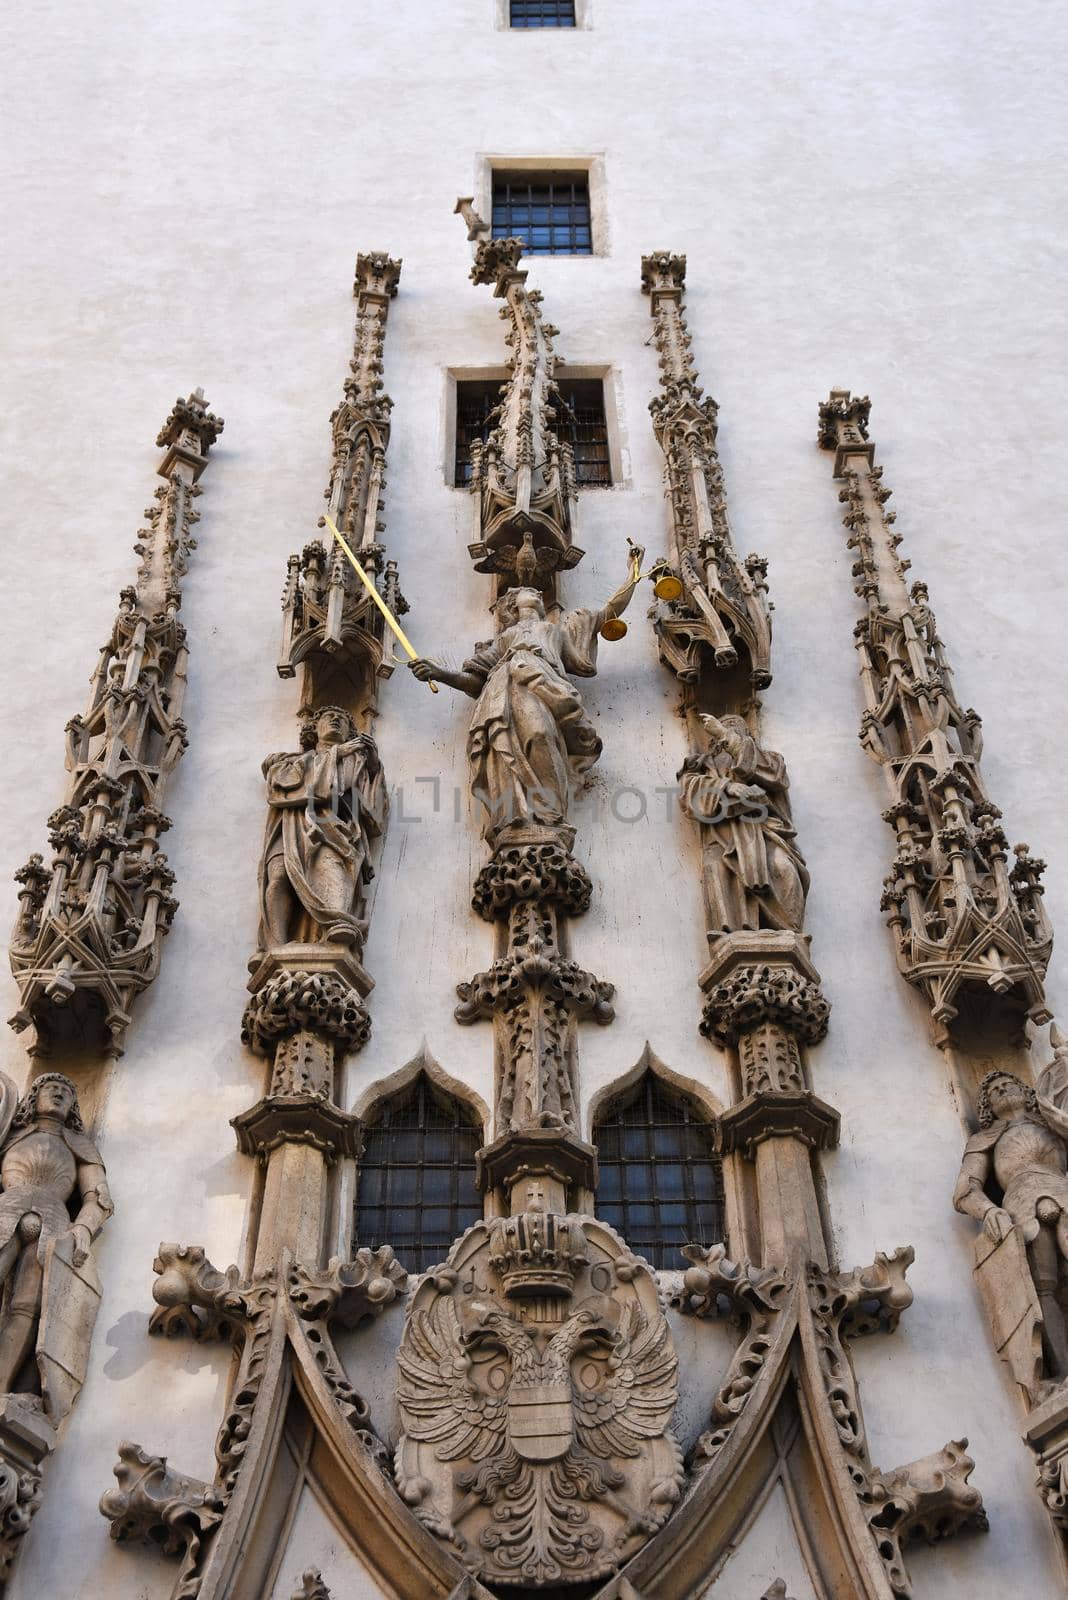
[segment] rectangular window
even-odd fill
[[[494,238],[516,237],[525,240],[526,253],[534,255],[592,255],[591,219],[588,174],[582,171],[555,173],[522,172],[493,174],[492,211],[492,234]]]
[[[575,0],[510,0],[510,27],[515,28],[576,28]]]
[[[599,379],[562,379],[557,383],[564,405],[558,411],[554,426],[559,436],[571,443],[574,455],[576,479],[578,487],[610,486],[612,481],[603,382]],[[498,419],[497,412],[501,399],[501,380],[457,381],[456,388],[456,437],[454,483],[459,488],[470,483],[472,472],[471,446],[475,439],[485,443]]]

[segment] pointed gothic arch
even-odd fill
[[[682,1268],[681,1246],[694,1242],[710,1247],[726,1238],[726,1207],[722,1164],[715,1150],[715,1115],[685,1081],[665,1070],[648,1045],[627,1077],[599,1094],[591,1107],[592,1140],[598,1151],[597,1214],[620,1234],[634,1250],[657,1268]]]
[[[483,1142],[483,1124],[468,1092],[457,1092],[424,1047],[387,1088],[380,1087],[362,1117],[361,1151],[357,1164],[353,1239],[355,1248],[376,1248],[391,1242],[401,1263],[411,1272],[420,1272],[444,1258],[454,1240],[483,1215],[483,1202],[476,1183],[476,1153]]]

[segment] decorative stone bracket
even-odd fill
[[[148,1455],[137,1444],[123,1443],[115,1473],[119,1486],[103,1494],[101,1511],[111,1524],[111,1536],[120,1543],[135,1538],[159,1544],[165,1554],[181,1556],[182,1566],[174,1600],[194,1600],[200,1591],[200,1574],[213,1533],[221,1523],[238,1484],[260,1401],[271,1402],[277,1392],[284,1356],[293,1336],[288,1318],[293,1317],[315,1349],[315,1365],[325,1381],[333,1403],[369,1455],[385,1468],[389,1456],[371,1428],[367,1405],[349,1382],[332,1345],[331,1325],[349,1328],[379,1313],[396,1298],[408,1277],[388,1246],[360,1250],[350,1261],[334,1260],[327,1269],[309,1271],[285,1256],[280,1273],[272,1269],[242,1283],[236,1266],[220,1271],[208,1261],[202,1247],[160,1244],[153,1295],[157,1303],[148,1327],[151,1333],[207,1339],[234,1339],[240,1346],[240,1360],[228,1411],[215,1444],[219,1467],[214,1484],[207,1485],[168,1468],[165,1458]]]

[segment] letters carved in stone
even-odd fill
[[[399,1358],[398,1396],[404,1433],[397,1453],[397,1484],[421,1520],[452,1544],[486,1582],[538,1585],[590,1580],[614,1570],[664,1521],[681,1492],[681,1454],[669,1430],[676,1399],[676,1359],[652,1274],[608,1227],[593,1220],[531,1210],[470,1229],[442,1267],[416,1289]]]
[[[512,355],[497,426],[473,460],[479,539],[470,548],[477,570],[494,574],[496,631],[456,673],[426,659],[412,664],[416,675],[461,690],[475,699],[468,744],[474,796],[483,809],[491,857],[477,877],[473,907],[501,925],[503,955],[459,988],[458,1020],[493,1019],[498,1051],[494,1141],[480,1152],[481,1183],[498,1194],[502,1215],[470,1229],[412,1296],[398,1357],[401,1434],[396,1456],[397,1487],[422,1521],[485,1583],[542,1587],[588,1582],[616,1571],[665,1522],[682,1489],[682,1461],[669,1426],[677,1398],[676,1358],[652,1273],[612,1231],[573,1205],[596,1184],[596,1154],[577,1134],[575,1022],[583,1017],[610,1023],[612,989],[567,956],[562,924],[590,904],[590,879],[572,854],[571,785],[596,761],[602,745],[574,682],[595,672],[598,640],[630,602],[640,566],[601,609],[565,611],[556,597],[556,576],[582,558],[570,540],[574,475],[569,446],[556,434],[553,335],[519,265],[521,241],[481,239],[471,276],[505,301]],[[473,237],[485,231],[471,212]]]
[[[35,853],[17,873],[20,909],[11,939],[10,958],[21,1001],[10,1023],[17,1030],[35,1028],[35,1053],[46,1052],[52,1042],[121,1055],[133,998],[151,983],[159,970],[162,943],[178,907],[160,836],[172,825],[162,810],[167,781],[188,743],[182,714],[188,655],[185,629],[179,619],[181,587],[200,514],[194,506],[209,450],[223,428],[198,389],[186,400],[177,400],[156,441],[166,452],[158,471],[163,479],[134,548],[140,562],[134,585],[122,590],[116,620],[93,673],[87,710],[67,723],[67,768],[71,775],[66,801],[49,818],[52,863]]]

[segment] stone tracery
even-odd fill
[[[882,900],[902,976],[921,992],[930,1009],[935,1035],[953,1074],[969,1133],[952,1203],[981,1226],[975,1241],[975,1271],[998,1349],[1030,1410],[1023,1435],[1036,1456],[1038,1488],[1062,1541],[1068,1537],[1064,1484],[1068,1467],[1068,1355],[1064,1317],[1068,1166],[1065,1043],[1055,1025],[1049,1033],[1055,1056],[1035,1077],[1027,1029],[1051,1020],[1043,983],[1052,945],[1052,929],[1042,904],[1042,863],[1022,844],[1012,851],[982,774],[979,713],[961,706],[925,584],[905,579],[911,563],[898,554],[901,538],[869,433],[870,401],[835,388],[819,409],[819,445],[833,454],[857,594],[866,608],[855,630],[865,702],[860,742],[884,772],[891,801],[882,818],[895,830],[896,850]]]

